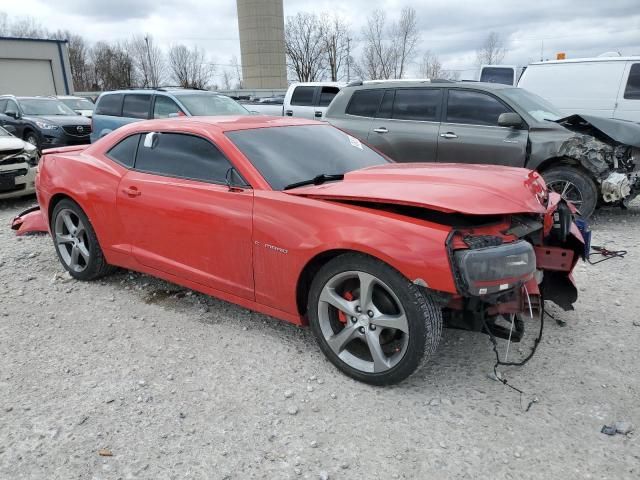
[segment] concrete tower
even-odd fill
[[[238,19],[244,88],[250,89],[269,88],[287,88],[284,30],[283,0],[237,0]]]

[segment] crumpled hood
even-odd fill
[[[0,136],[0,158],[1,158],[8,154],[13,154],[17,151],[21,151],[25,150],[26,146],[24,141],[16,137],[10,136]]]
[[[523,213],[544,213],[545,209],[538,199],[544,183],[539,174],[526,169],[491,165],[467,164],[393,163],[354,171],[345,175],[344,180],[315,186],[307,186],[284,191],[288,194],[320,199],[398,204],[428,208],[450,213],[459,213],[473,215],[489,215]]]
[[[628,121],[601,117],[590,115],[575,114],[558,120],[555,122],[570,130],[581,133],[592,134],[601,140],[607,143],[615,142],[640,148],[640,124]]]

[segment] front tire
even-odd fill
[[[28,143],[32,144],[34,146],[40,151],[40,147],[37,135],[32,131],[28,131],[25,135],[25,136],[24,140]]]
[[[68,271],[71,276],[78,280],[93,280],[113,272],[114,268],[107,263],[94,230],[88,218],[79,205],[67,198],[57,203],[53,210],[51,218],[51,230],[57,255],[64,268]]]
[[[558,193],[566,200],[571,201],[577,208],[581,217],[586,218],[590,217],[596,208],[599,196],[599,191],[594,181],[584,172],[576,168],[565,165],[553,167],[544,171],[542,175],[549,189]]]
[[[308,312],[311,329],[322,351],[334,365],[347,375],[357,380],[374,385],[387,385],[400,382],[416,371],[435,351],[442,335],[442,317],[441,310],[435,301],[391,266],[363,254],[350,253],[338,256],[322,267],[312,282],[308,300]]]

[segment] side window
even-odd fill
[[[3,113],[6,111],[6,108],[8,101],[7,99],[0,99],[0,112]]]
[[[481,73],[480,80],[481,82],[496,83],[510,85],[514,85],[514,71],[512,68],[496,67],[484,67]]]
[[[128,168],[133,168],[140,137],[142,137],[139,133],[125,138],[109,150],[106,155],[110,158]]]
[[[5,113],[10,113],[8,112],[14,113],[18,113],[19,111],[18,106],[16,102],[12,100],[8,100],[7,103],[5,110]]]
[[[290,104],[298,106],[309,106],[313,105],[313,101],[316,87],[308,86],[299,86],[294,89],[292,96]]]
[[[158,133],[156,140],[152,141],[152,146],[144,146],[144,137],[139,146],[135,164],[135,168],[142,171],[167,176],[218,183],[224,183],[227,171],[231,165],[224,155],[210,142],[200,137],[185,134],[167,133]]]
[[[391,118],[392,116],[393,103],[394,101],[395,90],[387,90],[384,94],[380,107],[376,116],[378,118]]]
[[[329,105],[333,99],[339,92],[339,88],[330,86],[326,86],[321,88],[320,97],[318,102],[318,106],[324,107]]]
[[[129,94],[124,96],[124,99],[122,111],[122,116],[132,118],[145,119],[149,118],[150,103],[151,97],[150,95],[142,94]]]
[[[155,97],[154,112],[153,119],[163,118],[176,117],[174,116],[184,115],[184,113],[172,99],[164,96],[159,95]]]
[[[626,87],[624,93],[624,99],[640,99],[640,63],[636,63],[631,65],[629,76]]]
[[[94,113],[94,114],[98,115],[117,116],[121,116],[123,95],[121,94],[111,94],[107,95],[104,95],[100,97]]]
[[[475,91],[450,89],[448,95],[446,122],[453,123],[494,126],[498,126],[498,117],[503,113],[507,113],[513,111],[493,97],[487,94]]]
[[[373,117],[375,116],[384,93],[384,89],[371,89],[369,90],[359,90],[354,92],[348,105],[346,111],[347,114],[366,117]]]
[[[397,89],[393,106],[393,114],[392,118],[397,119],[425,121],[439,121],[441,104],[442,104],[442,90],[434,88],[419,88],[415,89]]]

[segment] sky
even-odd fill
[[[420,59],[425,51],[429,50],[438,56],[444,68],[460,71],[462,78],[473,78],[476,50],[491,30],[497,32],[503,40],[508,51],[503,63],[525,65],[533,61],[555,58],[556,52],[565,52],[568,58],[595,56],[605,52],[616,51],[624,55],[640,55],[640,0],[546,0],[524,1],[490,0],[351,0],[338,2],[334,0],[284,0],[285,17],[301,12],[337,13],[349,22],[357,45],[368,12],[381,8],[392,22],[405,5],[416,9],[420,38],[415,58],[409,67],[409,76],[417,76]],[[235,0],[110,0],[104,1],[78,0],[0,0],[0,12],[5,11],[10,17],[33,16],[50,30],[68,30],[82,35],[91,42],[102,40],[124,40],[132,34],[151,34],[165,51],[172,44],[198,45],[206,51],[211,62],[219,65],[219,71],[229,64],[232,55],[240,56]]]

